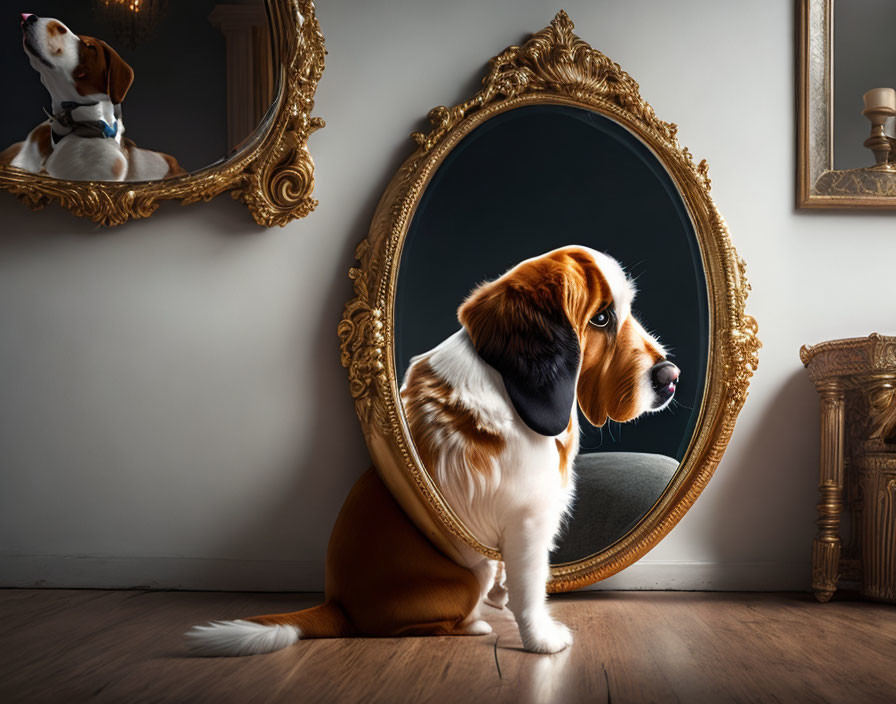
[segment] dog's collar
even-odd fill
[[[49,115],[51,122],[51,139],[54,146],[65,137],[73,134],[80,137],[89,138],[115,139],[119,133],[121,110],[120,105],[114,106],[115,122],[111,125],[103,119],[87,120],[78,120],[73,116],[73,112],[82,107],[95,107],[98,102],[81,103],[70,101],[62,101],[60,111]]]

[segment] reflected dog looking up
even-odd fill
[[[50,94],[52,102],[50,118],[34,129],[23,142],[12,145],[0,154],[0,165],[9,165],[34,173],[44,173],[54,178],[76,181],[146,181],[168,178],[186,173],[174,157],[158,152],[138,148],[133,141],[125,137],[121,105],[134,80],[134,71],[107,43],[92,37],[76,35],[60,21],[24,13],[22,17],[23,47],[32,67],[39,73],[41,81]]]

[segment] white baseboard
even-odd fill
[[[324,564],[320,561],[288,561],[154,557],[79,556],[0,554],[0,587],[39,588],[79,588],[234,591],[324,591]],[[587,588],[602,590],[740,591],[800,591],[810,589],[810,569],[808,561],[796,563],[768,562],[734,563],[642,560],[616,575]]]
[[[585,588],[595,590],[652,590],[675,591],[804,591],[810,588],[811,577],[809,561],[796,563],[770,562],[737,562],[731,563],[684,561],[656,561],[642,560],[611,577]]]

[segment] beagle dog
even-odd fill
[[[420,459],[461,521],[483,542],[500,548],[504,563],[490,560],[455,538],[460,565],[438,551],[404,515],[373,470],[363,476],[350,493],[334,527],[327,555],[325,604],[312,609],[194,627],[186,636],[197,654],[228,655],[270,652],[309,637],[485,634],[492,630],[480,617],[480,605],[508,606],[516,618],[525,650],[550,654],[570,646],[573,637],[567,627],[551,618],[546,603],[550,550],[571,504],[575,482],[573,462],[579,448],[577,405],[592,424],[602,426],[609,418],[622,423],[666,407],[674,396],[680,373],[657,340],[645,331],[631,312],[635,289],[619,264],[607,255],[582,246],[569,246],[523,262],[496,280],[477,287],[458,310],[461,329],[435,348],[412,359],[401,392],[408,425]]]
[[[108,44],[92,37],[76,35],[58,20],[26,13],[21,15],[24,51],[52,98],[52,115],[29,134],[26,140],[13,145],[0,153],[0,165],[17,167],[33,173],[44,173],[54,178],[77,181],[143,181],[163,179],[186,173],[172,156],[139,148],[124,136],[121,104],[134,79],[134,71]]]

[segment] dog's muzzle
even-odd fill
[[[680,375],[680,371],[678,367],[671,362],[665,360],[653,366],[650,371],[650,377],[651,383],[655,396],[653,407],[658,408],[664,405],[674,396]]]
[[[36,59],[45,66],[52,69],[53,65],[45,58],[37,48],[34,41],[34,34],[39,17],[33,14],[22,13],[22,19],[21,24],[23,35],[23,44],[26,52]]]

